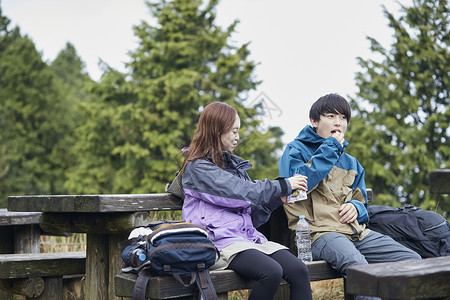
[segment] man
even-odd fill
[[[351,115],[350,107],[346,99],[336,94],[328,94],[318,99],[311,107],[309,114],[311,125],[306,126],[292,142],[288,144],[279,162],[280,176],[290,177],[297,173],[308,177],[308,199],[284,205],[289,228],[294,230],[299,215],[305,215],[310,225],[313,260],[325,260],[336,270],[345,274],[348,267],[363,264],[396,261],[421,258],[418,254],[398,243],[389,237],[368,229],[366,225],[369,219],[367,211],[367,197],[364,178],[364,170],[360,163],[353,157],[343,152],[348,145],[344,138]],[[369,299],[359,295],[358,299]]]

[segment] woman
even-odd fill
[[[239,139],[240,120],[235,109],[225,103],[214,102],[206,106],[200,117],[194,136],[189,147],[186,151],[182,171],[184,172],[182,181],[185,198],[182,211],[184,220],[205,227],[221,254],[219,259],[211,269],[231,269],[243,277],[257,281],[257,285],[253,288],[249,298],[258,300],[273,299],[282,277],[290,284],[290,299],[312,299],[307,267],[283,246],[267,240],[264,235],[254,229],[267,221],[272,211],[284,202],[295,189],[307,190],[306,176],[295,176],[287,179],[252,181],[245,170],[251,169],[251,164],[232,154]]]

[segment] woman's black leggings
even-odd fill
[[[242,277],[255,280],[258,283],[254,286],[248,300],[269,300],[273,299],[282,278],[286,280],[290,286],[290,300],[312,300],[308,269],[305,264],[286,249],[277,251],[271,255],[267,255],[255,249],[250,249],[239,253],[235,256],[229,265],[228,268],[234,271]]]

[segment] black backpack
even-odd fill
[[[191,223],[178,221],[167,221],[164,220],[152,222],[147,226],[139,227],[132,231],[128,240],[124,242],[126,246],[122,253],[122,258],[124,265],[123,272],[132,272],[138,274],[133,294],[133,300],[141,299],[145,299],[147,285],[151,276],[171,275],[185,286],[189,286],[196,282],[201,296],[204,300],[217,300],[216,293],[209,272],[209,267],[215,263],[219,253],[203,227],[195,225]]]
[[[418,253],[423,258],[446,256],[450,255],[450,226],[446,219],[438,213],[409,205],[405,205],[404,207],[396,208],[390,206],[372,205],[368,206],[369,219],[368,228],[389,236],[398,242]]]

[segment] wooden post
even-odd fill
[[[46,277],[44,280],[44,289],[42,293],[39,297],[31,298],[34,300],[44,300],[51,299],[56,296],[63,296],[63,282],[62,277]],[[26,300],[32,300],[30,299],[26,298],[28,299]]]
[[[108,288],[109,270],[108,266],[109,254],[109,242],[108,235],[88,233],[87,236],[86,265],[86,272],[85,295],[87,300],[109,300]]]
[[[39,225],[35,224],[29,224],[31,225],[14,226],[14,253],[40,253],[40,229]]]
[[[450,169],[442,169],[438,170],[432,170],[430,173],[430,191],[431,193],[442,194],[450,194]]]
[[[114,234],[110,235],[109,240],[109,269],[110,267],[109,274],[109,299],[116,299],[118,300],[122,298],[115,296],[115,290],[114,277],[121,272],[122,264],[121,252],[118,245],[121,242],[127,239],[129,234],[127,231],[126,233]]]

